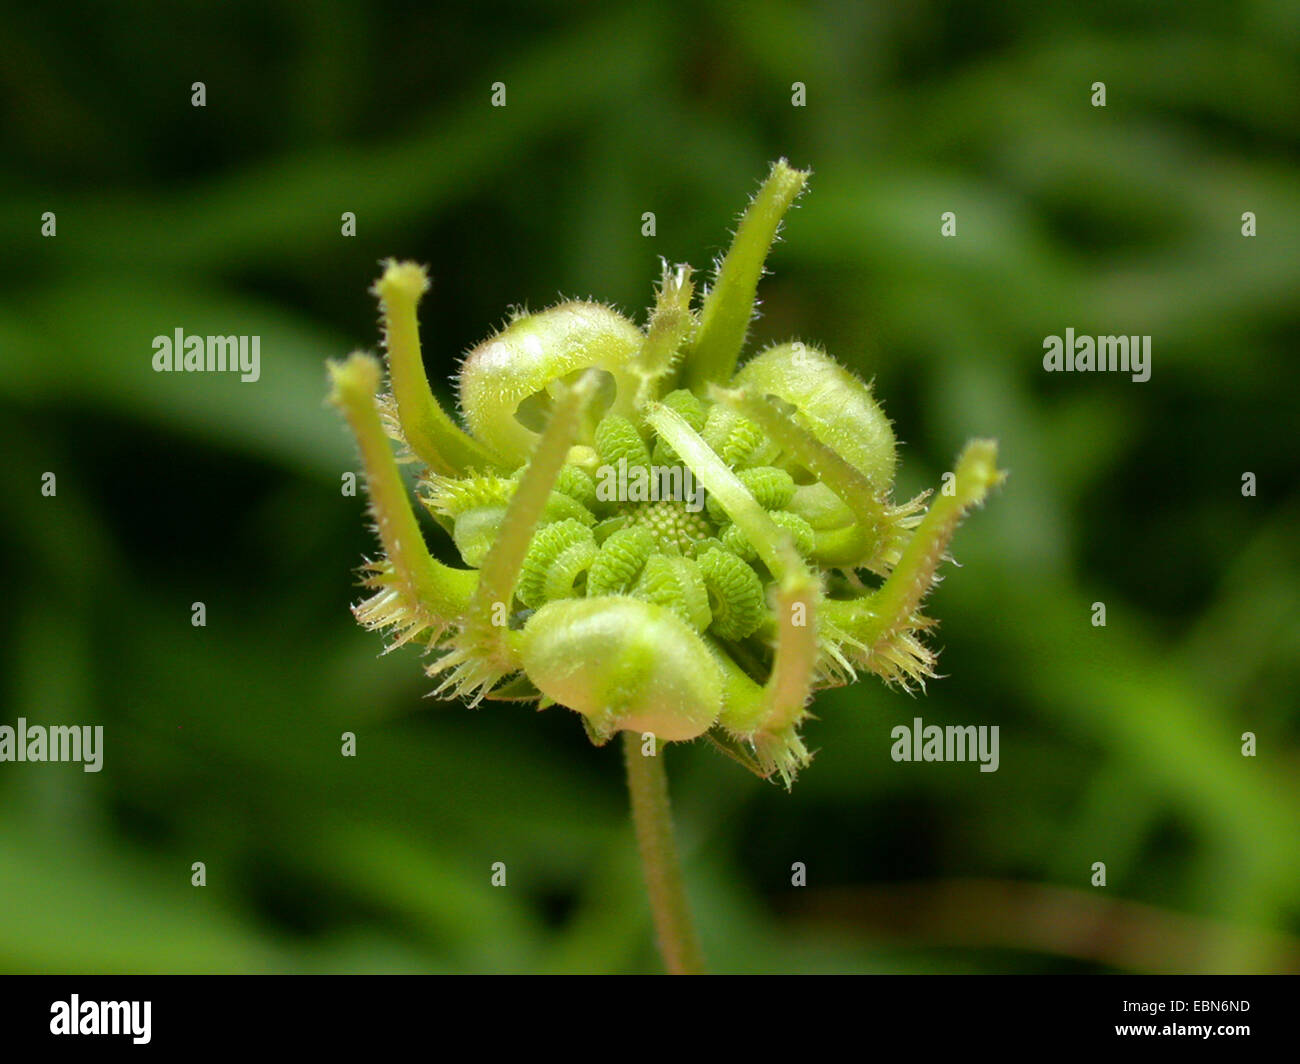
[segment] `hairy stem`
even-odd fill
[[[497,464],[486,448],[457,425],[443,410],[431,390],[423,365],[416,312],[418,303],[430,284],[424,269],[416,264],[387,260],[383,274],[372,290],[380,298],[392,389],[398,408],[398,415],[407,444],[424,463],[441,475],[461,475],[471,468],[488,469]]]
[[[700,325],[684,367],[687,387],[702,395],[708,383],[727,381],[733,374],[753,316],[757,284],[783,217],[805,185],[809,172],[794,170],[782,158],[773,166],[769,176],[746,210],[702,309]]]
[[[633,820],[659,946],[669,974],[703,974],[703,958],[690,914],[674,837],[669,797],[661,747],[653,757],[642,755],[641,737],[632,732],[624,732],[624,749]]]
[[[393,586],[412,618],[418,617],[426,624],[438,628],[464,611],[479,578],[473,571],[450,568],[433,558],[425,544],[388,440],[383,431],[375,401],[380,375],[379,363],[371,356],[355,353],[344,362],[329,364],[332,387],[329,400],[345,415],[359,446],[366,474],[370,502],[377,529],[393,571]]]

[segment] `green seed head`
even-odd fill
[[[782,216],[808,178],[780,161],[751,204],[707,294],[697,307],[690,267],[665,267],[645,329],[604,305],[576,301],[521,315],[468,353],[457,380],[464,427],[439,407],[423,374],[415,311],[428,280],[419,266],[389,262],[375,289],[383,309],[392,397],[378,398],[379,365],[363,354],[332,367],[333,397],[359,440],[384,557],[364,571],[371,596],[355,610],[363,624],[427,644],[439,693],[560,704],[580,714],[595,742],[627,729],[675,742],[707,735],[760,774],[789,780],[810,758],[799,734],[815,689],[849,683],[863,670],[906,686],[933,676],[933,656],[918,637],[931,623],[920,610],[957,523],[1000,480],[993,443],[975,440],[957,462],[950,487],[924,512],[919,499],[899,504],[891,497],[897,454],[893,429],[867,385],[825,353],[800,343],[779,344],[740,364],[759,276]],[[398,435],[422,465],[420,499],[449,539],[462,564],[446,565],[429,552],[406,496],[385,432]]]

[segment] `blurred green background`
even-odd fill
[[[815,175],[772,258],[752,345],[803,337],[871,377],[902,441],[901,496],[935,485],[969,435],[998,436],[1010,482],[957,536],[955,566],[931,602],[944,677],[915,699],[869,680],[819,699],[805,738],[820,753],[789,795],[697,745],[668,751],[688,880],[710,965],[718,971],[1300,971],[1300,751],[1295,338],[1300,310],[1300,9],[1293,3],[1027,5],[726,3],[442,5],[345,0],[169,5],[123,1],[11,12],[1,35],[0,438],[6,608],[0,616],[2,722],[103,724],[105,766],[0,764],[0,971],[655,971],[658,965],[630,835],[618,748],[593,749],[570,712],[434,703],[413,649],[388,655],[349,616],[355,566],[374,549],[360,500],[339,490],[357,457],[325,394],[324,360],[379,343],[370,285],[388,254],[428,262],[435,284],[421,311],[427,361],[446,398],[457,357],[503,320],[509,305],[593,295],[643,319],[660,257],[707,267],[771,160],[783,154]],[[918,715],[928,722],[1001,726],[1001,768],[892,762],[889,729]],[[1041,341],[1063,331],[1152,335],[1153,376],[1044,374]],[[261,381],[151,372],[153,335],[260,334]],[[341,732],[357,733],[358,757],[340,757]],[[57,238],[40,236],[41,212],[57,212]],[[507,863],[508,887],[489,886],[492,862]],[[952,210],[958,236],[940,238],[940,213]],[[193,861],[206,862],[207,887],[189,885]],[[1090,106],[1093,81],[1106,82],[1107,107]],[[192,82],[206,83],[207,107],[190,106]],[[1258,736],[1258,757],[1241,756],[1242,732]],[[192,602],[207,604],[207,627],[190,625]],[[340,236],[342,212],[356,212],[356,237]],[[1241,236],[1242,212],[1257,214],[1258,236]],[[495,81],[507,85],[507,107],[488,105]],[[57,497],[40,495],[43,472],[57,473]],[[641,236],[642,212],[656,212],[657,236]],[[1106,862],[1107,886],[1090,886],[1093,862]]]

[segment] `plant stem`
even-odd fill
[[[624,731],[624,750],[634,826],[660,950],[669,974],[703,974],[703,958],[690,914],[674,838],[671,810],[661,749],[656,748],[656,756],[643,756],[640,735]]]

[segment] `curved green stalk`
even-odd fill
[[[476,604],[489,605],[494,602],[509,602],[534,533],[550,498],[553,487],[578,431],[583,413],[598,392],[598,372],[589,370],[580,377],[555,404],[549,421],[507,507],[500,534],[483,562]]]
[[[624,751],[633,822],[660,950],[669,974],[703,974],[703,957],[690,913],[674,837],[667,783],[661,748],[652,756],[642,756],[640,736],[624,731]]]
[[[354,352],[345,362],[328,364],[332,385],[330,401],[343,413],[359,445],[365,469],[371,508],[391,569],[384,582],[402,598],[401,606],[409,616],[408,625],[418,618],[423,621],[422,627],[440,628],[464,611],[478,583],[478,573],[449,567],[432,558],[420,530],[375,403],[381,373],[378,361],[372,356]]]
[[[669,267],[665,264],[643,344],[631,367],[640,380],[637,398],[638,406],[659,397],[662,383],[674,370],[682,346],[695,327],[695,319],[690,307],[694,288],[689,264]]]
[[[500,464],[481,444],[467,433],[447,415],[433,394],[424,370],[418,330],[417,305],[430,285],[425,270],[415,264],[387,260],[383,274],[373,288],[381,303],[390,378],[403,434],[412,451],[428,466],[441,475],[461,475],[471,468],[488,469]]]
[[[850,565],[867,561],[873,550],[890,532],[889,508],[875,493],[868,478],[837,453],[775,407],[771,401],[745,388],[723,388],[715,386],[709,390],[712,397],[753,421],[829,488],[849,509],[854,517],[854,525],[829,536],[825,533],[818,534],[819,553],[831,553],[835,563]]]
[[[973,440],[965,448],[957,464],[951,493],[940,492],[912,536],[897,565],[881,587],[866,598],[843,603],[827,603],[828,614],[836,626],[870,650],[900,630],[908,628],[922,601],[935,583],[935,575],[958,524],[966,512],[983,501],[989,491],[1006,476],[997,469],[997,444],[989,440]]]
[[[479,583],[456,633],[450,641],[451,651],[429,669],[431,675],[444,676],[439,692],[450,690],[478,701],[500,680],[521,668],[518,646],[519,636],[504,623],[526,555],[585,412],[599,391],[599,374],[589,369],[571,386],[556,385],[561,395],[507,506],[500,533],[487,554],[478,573]]]
[[[783,548],[791,543],[790,534],[776,524],[745,485],[708,444],[682,417],[669,407],[661,404],[651,404],[646,417],[647,422],[687,465],[707,491],[748,539],[772,574],[779,578],[789,570],[792,563],[803,564],[797,555]]]
[[[802,190],[809,174],[792,168],[783,159],[775,163],[769,176],[746,210],[703,307],[700,328],[689,350],[684,368],[686,385],[701,395],[709,383],[729,380],[734,371],[753,315],[757,285],[768,253],[784,215]]]

